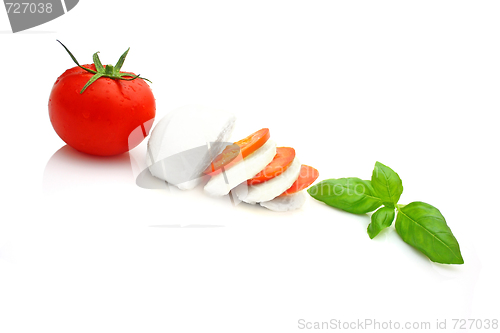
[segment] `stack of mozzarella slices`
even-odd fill
[[[295,155],[295,149],[288,147],[276,147],[276,143],[270,139],[270,131],[266,128],[261,129],[242,140],[232,143],[224,142],[231,135],[235,119],[233,115],[217,110],[213,110],[200,107],[189,106],[177,110],[163,118],[153,130],[148,143],[148,154],[147,158],[150,171],[155,176],[184,189],[192,188],[202,181],[204,175],[211,176],[204,188],[207,195],[222,196],[231,193],[237,196],[239,200],[251,204],[258,203],[262,206],[275,211],[286,211],[300,208],[304,203],[307,196],[303,190],[313,183],[319,175],[318,170],[306,165],[302,165]],[[197,137],[200,145],[193,145],[193,136]],[[184,140],[188,136],[190,140]]]

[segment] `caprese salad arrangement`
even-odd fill
[[[302,164],[291,147],[278,147],[272,139],[268,128],[261,129],[241,140],[232,143],[228,141],[233,131],[236,118],[231,113],[199,106],[186,106],[169,113],[159,121],[151,132],[148,142],[146,160],[149,170],[152,175],[184,190],[191,189],[205,181],[204,192],[213,196],[235,195],[240,201],[250,204],[256,204],[274,211],[288,211],[301,208],[307,197],[304,190],[314,183],[320,174],[315,168]],[[120,71],[129,50],[120,57],[116,65],[103,66],[96,52],[93,57],[94,64],[81,66],[68,49],[63,45],[77,66],[66,71],[55,81],[49,100],[49,116],[55,131],[67,144],[82,152],[95,155],[108,156],[126,152],[138,145],[148,134],[154,120],[156,108],[154,97],[146,79],[132,73]],[[327,179],[309,188],[307,192],[314,198],[330,206],[355,214],[373,213],[367,231],[371,239],[395,222],[396,230],[403,240],[423,253],[435,262],[449,264],[464,264],[458,242],[438,209],[424,202],[413,202],[405,206],[398,203],[403,190],[402,182],[398,174],[388,167],[377,162],[371,180],[353,178]]]

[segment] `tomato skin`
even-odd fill
[[[310,166],[302,164],[301,167],[300,173],[298,178],[290,188],[278,197],[281,197],[295,193],[300,191],[306,188],[312,184],[319,176],[318,170]]]
[[[149,133],[155,116],[156,108],[155,100],[150,87],[143,79],[136,79],[132,81],[116,80],[108,78],[100,78],[93,83],[80,95],[80,91],[93,75],[78,67],[73,67],[62,74],[54,84],[50,95],[48,107],[50,119],[56,133],[70,146],[82,152],[94,155],[109,156],[124,153],[137,146]],[[142,135],[131,135],[132,131],[141,128]],[[95,70],[94,64],[83,66]]]
[[[256,185],[267,181],[280,175],[285,171],[286,171],[293,161],[295,157],[295,152],[294,148],[286,147],[277,147],[275,156],[273,160],[258,174],[251,179],[247,180],[247,185]]]

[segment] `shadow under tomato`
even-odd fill
[[[135,179],[133,169],[137,169],[137,164],[133,156],[127,152],[119,155],[106,157],[96,156],[91,155],[80,152],[67,145],[65,145],[53,154],[46,165],[43,178],[43,192],[52,192],[85,186],[95,186],[101,184],[126,183],[135,184]]]

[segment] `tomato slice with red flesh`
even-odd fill
[[[209,174],[214,172],[227,166],[232,162],[240,155],[242,159],[246,157],[261,147],[267,142],[270,137],[270,133],[268,128],[264,128],[259,130],[245,138],[230,145],[226,147],[222,153],[217,156],[211,164],[204,172],[205,174]]]
[[[301,165],[300,173],[298,179],[294,182],[290,188],[280,195],[280,197],[292,194],[300,191],[306,188],[312,184],[319,176],[318,170],[310,166],[305,165]]]
[[[277,147],[276,150],[276,154],[273,160],[259,173],[251,179],[247,180],[247,185],[254,185],[262,183],[282,174],[291,164],[295,157],[295,152],[294,148],[286,147]]]
[[[204,172],[205,174],[209,174],[224,167],[225,166],[229,165],[232,161],[236,159],[240,153],[240,147],[234,143],[230,145],[226,146],[224,150],[216,157],[210,165]]]

